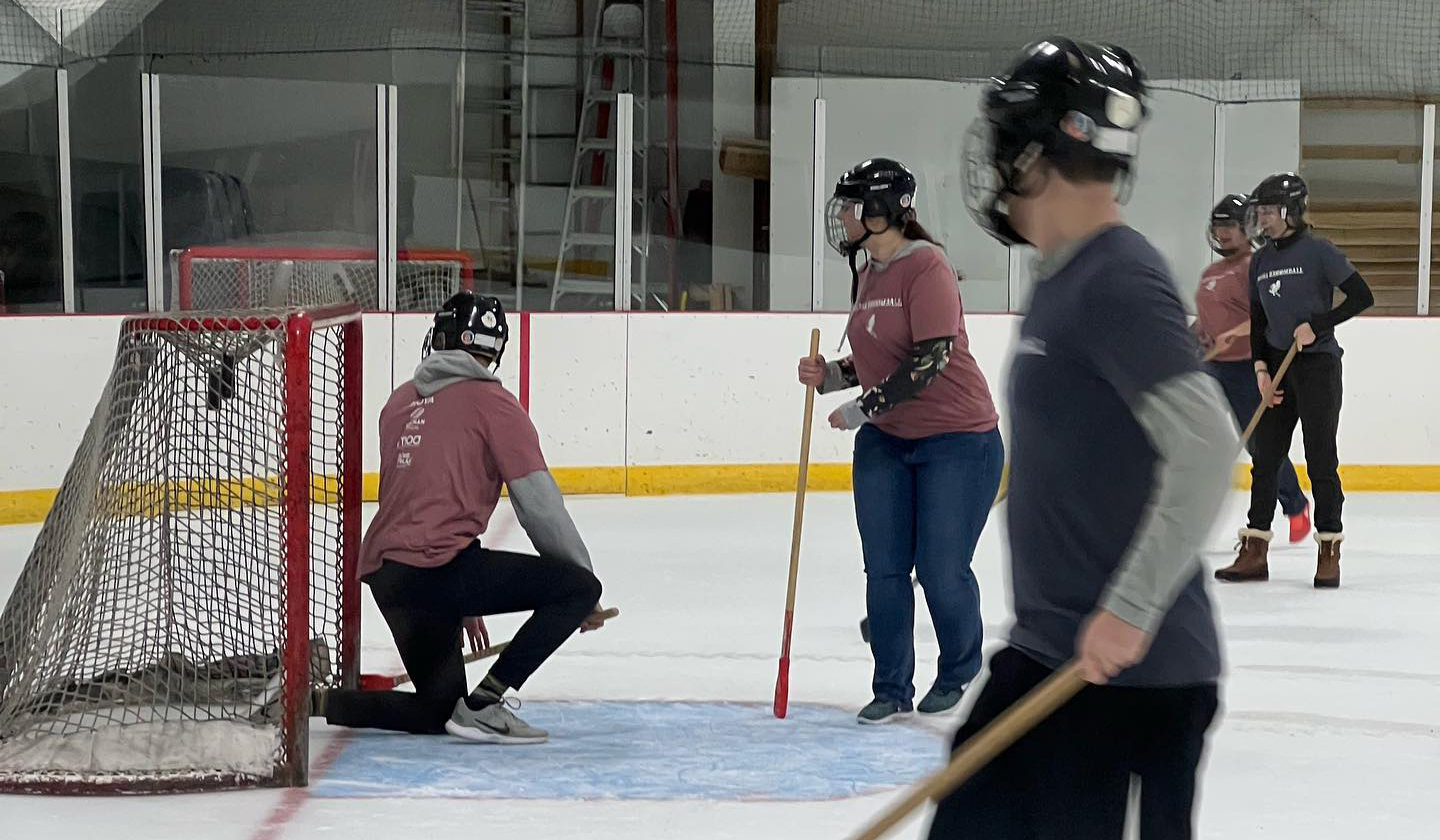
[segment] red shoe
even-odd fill
[[[1300,513],[1288,516],[1290,526],[1289,535],[1290,544],[1297,543],[1303,540],[1311,531],[1310,507],[1308,503]]]

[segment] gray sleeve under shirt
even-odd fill
[[[1143,393],[1131,404],[1134,415],[1157,453],[1155,485],[1135,537],[1110,580],[1100,601],[1102,606],[1126,622],[1150,633],[1157,628],[1179,591],[1200,566],[1194,547],[1202,543],[1217,517],[1227,489],[1239,442],[1215,380],[1201,371],[1190,371],[1167,379]]]
[[[562,494],[549,470],[539,470],[507,483],[511,501],[518,520],[539,554],[570,561],[588,570],[594,571],[588,551],[573,521],[565,507]]]

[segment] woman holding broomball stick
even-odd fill
[[[825,394],[860,386],[862,395],[837,407],[828,418],[833,429],[858,430],[854,448],[853,491],[863,551],[874,670],[872,701],[857,714],[861,724],[887,723],[914,711],[913,569],[925,593],[940,648],[936,680],[917,706],[921,713],[936,714],[953,708],[980,669],[982,632],[978,585],[971,569],[973,554],[1000,482],[1004,454],[997,414],[985,379],[969,350],[957,277],[943,250],[915,219],[916,179],[897,161],[875,157],[854,167],[840,178],[827,208],[827,239],[852,268],[852,309],[845,333],[853,354],[834,362],[811,356],[799,361],[799,380]]]

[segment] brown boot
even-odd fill
[[[1228,567],[1216,570],[1215,579],[1226,582],[1268,581],[1268,549],[1273,533],[1244,527],[1239,533],[1238,558]]]
[[[1340,544],[1344,538],[1343,533],[1323,533],[1317,532],[1316,537],[1319,547],[1317,563],[1317,569],[1314,579],[1314,587],[1319,588],[1338,588],[1340,583]]]

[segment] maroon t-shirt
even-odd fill
[[[1248,279],[1251,256],[1247,253],[1241,257],[1223,259],[1213,263],[1205,269],[1196,292],[1197,325],[1202,335],[1211,339],[1250,320],[1250,308]],[[1227,349],[1214,358],[1218,361],[1237,361],[1249,359],[1251,355],[1248,337],[1234,339]]]
[[[452,383],[428,397],[422,397],[411,380],[395,390],[381,411],[379,425],[381,452],[379,508],[364,538],[359,567],[361,577],[378,569],[384,559],[419,567],[442,566],[486,530],[505,483],[546,468],[535,427],[517,399],[497,381],[474,379]]]
[[[956,273],[940,248],[921,241],[901,251],[885,265],[867,265],[861,272],[858,296],[846,331],[861,387],[868,390],[886,379],[911,356],[914,342],[953,335],[955,339],[947,366],[917,395],[876,416],[871,422],[881,430],[909,440],[943,433],[988,431],[997,428],[998,416],[985,379],[969,349]]]

